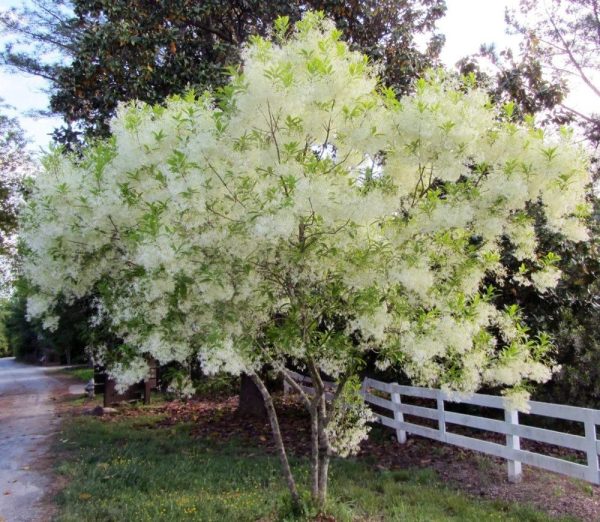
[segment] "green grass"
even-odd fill
[[[282,484],[277,460],[264,454],[262,450],[230,441],[191,439],[187,425],[155,429],[156,417],[144,416],[109,422],[89,417],[79,417],[66,422],[60,438],[58,473],[67,479],[68,485],[57,497],[59,508],[57,520],[63,522],[204,521],[302,520],[311,518],[310,512],[302,516],[291,514],[286,491]],[[331,473],[331,501],[327,511],[338,520],[435,522],[440,521],[472,522],[491,521],[548,522],[549,517],[526,507],[474,499],[444,487],[430,470],[380,471],[365,461],[335,460]],[[304,489],[308,474],[306,462],[297,460],[292,463]]]
[[[94,373],[93,368],[85,367],[75,367],[71,368],[67,368],[61,371],[64,373],[81,381],[86,383],[93,378]]]

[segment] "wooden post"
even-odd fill
[[[587,464],[588,468],[587,475],[587,480],[594,484],[600,484],[600,471],[598,459],[597,441],[596,434],[596,423],[591,419],[586,419],[584,423],[585,429]]]
[[[146,379],[144,382],[144,390],[143,401],[145,405],[149,405],[151,401],[151,392],[152,384],[150,379]]]
[[[368,391],[368,378],[364,378],[362,381],[361,386],[360,393],[363,398],[364,400],[366,395],[366,394]],[[365,402],[367,402],[366,399]]]
[[[446,440],[446,425],[445,416],[444,401],[441,391],[437,398],[438,422],[438,427],[440,434],[441,440],[445,442]]]
[[[507,460],[508,476],[508,480],[512,483],[519,483],[522,479],[522,465],[520,461],[512,460]],[[510,433],[506,435],[506,444],[507,448],[515,450],[520,450],[520,437]],[[518,411],[514,410],[505,410],[505,422],[510,426],[519,424]]]
[[[394,420],[397,422],[404,422],[404,418],[403,414],[398,407],[401,405],[401,398],[399,393],[392,392],[391,395],[392,402],[394,403]],[[407,440],[407,436],[406,431],[399,428],[396,428],[397,439],[400,444],[404,444]]]

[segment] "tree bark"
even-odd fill
[[[330,446],[327,434],[326,429],[328,423],[326,389],[317,366],[313,361],[309,359],[308,369],[311,375],[315,395],[313,401],[311,411],[311,418],[317,429],[317,437],[316,441],[317,449],[316,453],[317,460],[312,467],[314,482],[316,478],[316,484],[313,482],[312,497],[319,510],[323,510],[327,499],[328,471],[330,459]],[[316,419],[312,419],[313,413]]]
[[[319,496],[319,463],[320,459],[319,450],[319,424],[318,403],[313,399],[310,406],[311,428],[311,460],[310,464],[311,468],[311,495],[314,501],[316,502]]]
[[[273,437],[277,450],[279,456],[283,474],[289,489],[294,507],[299,509],[300,505],[300,499],[295,481],[290,467],[280,429],[276,411],[270,394],[264,383],[255,372],[249,375],[253,382],[259,390],[262,396],[269,421],[271,425]]]
[[[321,448],[320,452],[319,467],[319,487],[317,501],[317,505],[320,510],[324,509],[327,500],[328,488],[328,472],[330,460],[329,450],[325,448]]]
[[[322,392],[319,403],[318,416],[319,438],[319,463],[318,486],[318,491],[317,504],[320,510],[324,509],[327,498],[328,486],[328,472],[330,460],[330,445],[326,429],[328,421],[326,397],[325,396],[325,391]]]

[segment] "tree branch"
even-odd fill
[[[597,88],[589,78],[571,51],[569,44],[566,41],[562,33],[555,23],[554,18],[551,14],[547,12],[549,20],[553,27],[556,35],[562,43],[571,63],[577,70],[581,78],[588,87],[600,98],[600,89]]]

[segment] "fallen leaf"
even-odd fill
[[[79,494],[79,499],[82,500],[88,500],[92,498],[92,495],[89,493],[83,493]]]

